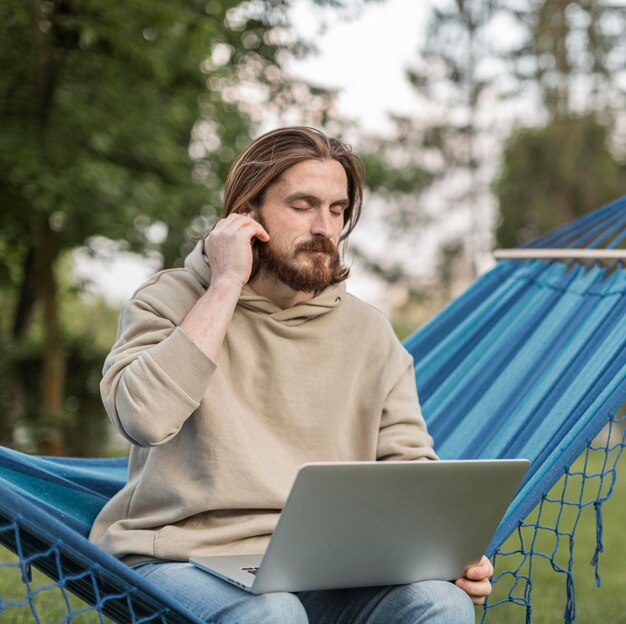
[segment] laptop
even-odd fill
[[[480,560],[529,467],[528,459],[507,460],[460,460],[405,462],[334,462],[305,464],[299,470],[265,554],[198,557],[189,560],[194,565],[254,594],[278,591],[286,592],[403,584],[424,580],[452,580],[463,575],[466,569]]]

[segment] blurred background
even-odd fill
[[[121,4],[103,0],[4,0],[0,5],[0,390],[0,444],[31,452],[82,456],[124,453],[101,407],[98,388],[103,360],[114,341],[120,304],[151,272],[178,265],[220,213],[223,180],[233,159],[251,139],[276,126],[311,124],[351,144],[367,165],[367,192],[363,219],[350,241],[351,291],[388,313],[401,339],[420,326],[492,264],[491,250],[518,244],[626,193],[626,0],[166,0],[135,0]]]

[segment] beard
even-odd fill
[[[343,281],[347,277],[348,269],[341,264],[340,257],[337,247],[331,240],[320,237],[299,243],[293,251],[284,252],[276,248],[271,240],[267,243],[257,243],[258,263],[258,268],[266,271],[294,290],[301,292],[320,292],[330,285]],[[259,217],[259,222],[267,229],[263,220]],[[304,256],[308,258],[303,262],[299,259]]]

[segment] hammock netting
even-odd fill
[[[621,408],[626,402],[626,273],[622,262],[558,262],[541,260],[502,261],[404,343],[415,359],[415,373],[425,416],[442,458],[529,458],[532,466],[486,552],[495,564],[494,593],[483,610],[483,622],[503,604],[518,605],[521,621],[532,621],[533,570],[543,560],[565,579],[564,622],[575,621],[574,538],[582,514],[591,511],[595,519],[596,543],[592,564],[599,585],[602,544],[602,510],[615,485],[616,467],[625,445]],[[177,601],[87,540],[89,528],[100,508],[126,482],[126,459],[79,459],[30,456],[0,447],[0,543],[9,550],[0,549],[0,616],[3,622],[101,622],[138,623],[201,622]],[[621,249],[626,239],[626,197],[523,245],[527,248]],[[48,604],[50,595],[55,595],[55,612]],[[548,548],[542,534],[551,536]]]

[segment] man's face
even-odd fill
[[[321,161],[312,159],[296,164],[285,171],[279,180],[267,189],[262,207],[253,214],[270,235],[271,239],[268,243],[259,243],[259,258],[261,262],[261,271],[272,275],[296,291],[309,292],[319,292],[329,285],[340,266],[338,243],[344,224],[344,212],[349,204],[347,189],[347,177],[342,165],[336,160]]]

